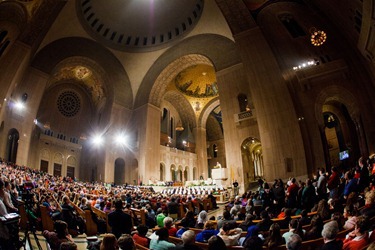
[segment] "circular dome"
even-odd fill
[[[77,0],[77,8],[78,14],[85,29],[97,40],[114,49],[135,52],[152,51],[164,47],[169,43],[186,34],[193,28],[198,21],[203,10],[203,0],[117,0],[105,1],[83,0]]]

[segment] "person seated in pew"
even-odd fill
[[[164,227],[168,230],[169,236],[176,236],[177,230],[174,226],[173,219],[170,217],[165,217],[163,221]]]
[[[372,191],[367,191],[365,194],[365,206],[364,208],[360,210],[360,214],[363,215],[367,216],[367,217],[371,218],[375,216],[375,190],[370,190]]]
[[[146,235],[148,231],[148,227],[144,225],[139,225],[136,230],[132,237],[135,243],[136,243],[143,246],[148,248],[149,246],[149,241],[150,241],[146,236]]]
[[[262,211],[261,214],[261,219],[262,219],[261,221],[257,223],[257,227],[260,229],[258,230],[262,232],[264,231],[268,231],[270,227],[273,223],[273,221],[271,220],[267,211]]]
[[[298,234],[300,236],[301,240],[304,236],[305,231],[302,228],[299,223],[297,219],[294,219],[290,221],[289,226],[289,231],[283,234],[282,236],[285,240],[287,244],[291,236],[295,234]]]
[[[302,249],[302,238],[297,234],[293,234],[290,238],[289,242],[286,245],[287,250],[298,250]]]
[[[253,215],[249,214],[247,214],[245,219],[239,226],[243,231],[247,231],[247,230],[250,226],[254,225],[253,220]]]
[[[309,225],[311,223],[311,219],[308,217],[308,213],[306,209],[304,209],[305,210],[302,210],[300,215],[301,215],[300,219],[299,220],[299,224],[300,222],[301,226]]]
[[[259,236],[259,228],[256,226],[250,226],[247,231],[247,234],[242,241],[240,238],[239,244],[243,246],[246,249],[258,250],[262,250],[263,242],[263,241]]]
[[[231,213],[226,210],[223,213],[223,217],[217,221],[217,228],[219,231],[222,227],[224,223],[228,223],[233,224],[235,225],[236,223],[232,218],[230,214]]]
[[[284,215],[283,220],[279,221],[278,222],[280,226],[281,229],[287,229],[289,226],[289,222],[293,219],[291,218],[292,214],[292,209],[288,208],[287,207],[284,211]]]
[[[357,208],[352,205],[347,205],[349,206],[345,206],[344,210],[343,215],[346,220],[344,225],[343,228],[346,229],[354,229],[357,219],[358,212]]]
[[[192,211],[188,211],[185,215],[185,217],[180,221],[180,225],[183,227],[195,227],[197,222],[194,216],[194,212]]]
[[[342,240],[337,240],[336,238],[337,234],[339,231],[339,229],[336,221],[330,221],[325,224],[321,233],[322,236],[324,241],[324,245],[321,248],[321,250],[341,250],[343,245],[343,244]]]
[[[74,242],[73,238],[71,236],[68,232],[68,225],[65,221],[57,220],[54,224],[54,232],[49,232],[51,231],[45,230],[43,231],[43,235],[49,244],[51,248],[51,250],[59,250],[62,242],[68,242],[66,241]]]
[[[156,237],[150,240],[150,249],[157,250],[169,250],[169,248],[175,247],[175,244],[168,241],[169,240],[169,236],[168,229],[164,228],[161,228],[155,232]]]
[[[217,235],[222,238],[225,243],[226,246],[233,246],[238,245],[238,241],[241,235],[242,231],[242,229],[240,228],[233,228],[233,226],[231,223],[225,222],[223,226],[220,230],[220,231]]]
[[[162,211],[164,210],[162,208],[158,208],[157,211],[156,219],[157,225],[157,226],[161,228],[164,227],[164,219],[166,218],[168,213],[167,210]]]
[[[105,233],[106,231],[106,222],[104,219],[97,217],[99,216],[95,213],[93,211],[91,208],[91,203],[88,203],[86,198],[82,198],[81,204],[81,208],[83,211],[87,211],[86,210],[90,211],[90,214],[92,219],[97,226],[98,233],[101,234]]]
[[[118,248],[118,243],[116,238],[115,235],[108,233],[109,234],[105,234],[102,241],[100,245],[100,250],[117,250]]]
[[[190,230],[188,230],[183,233],[181,238],[184,244],[178,245],[175,247],[170,249],[181,250],[201,250],[203,249],[199,247],[195,245],[194,246],[195,240],[195,235],[194,231]]]
[[[66,222],[68,226],[69,229],[75,231],[73,232],[79,231],[79,233],[83,234],[85,230],[85,222],[83,218],[77,213],[76,208],[77,207],[74,203],[70,201],[69,197],[65,195],[63,198],[63,203],[61,206],[62,212],[62,220]]]
[[[132,235],[126,234],[122,234],[124,235],[121,235],[117,242],[120,250],[134,250],[136,249],[135,244],[135,242],[131,236]]]
[[[364,216],[359,216],[354,229],[352,232],[348,233],[345,240],[344,241],[343,250],[354,250],[361,249],[366,246],[369,242],[368,231],[370,227],[369,222],[370,221],[368,217]]]
[[[216,231],[214,222],[210,221],[207,221],[204,226],[203,231],[197,234],[195,240],[198,242],[207,243],[211,236],[216,235],[219,233],[219,230],[217,230]]]
[[[223,249],[223,250],[227,249],[225,243],[222,238],[216,235],[213,236],[212,235],[208,241],[208,250],[214,250]]]
[[[319,215],[314,215],[311,221],[311,226],[310,230],[307,231],[304,238],[306,240],[311,240],[316,239],[321,237],[321,233],[323,229],[324,222],[323,221]]]
[[[275,249],[280,245],[285,244],[285,240],[282,236],[280,231],[280,227],[278,223],[273,223],[270,228],[268,237],[266,238],[264,243],[263,245],[267,247],[271,250]]]
[[[205,223],[206,223],[208,219],[208,215],[206,211],[204,210],[202,210],[199,214],[197,219],[197,223],[196,223],[195,227],[198,228],[202,229],[203,228]]]

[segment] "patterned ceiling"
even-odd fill
[[[198,21],[203,11],[203,0],[177,0],[173,1],[167,0],[113,0],[109,1],[87,0],[77,0],[77,9],[78,15],[85,29],[93,38],[102,42],[115,49],[135,52],[150,51],[159,49],[164,47],[171,42],[181,37],[191,31]]]

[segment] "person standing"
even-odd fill
[[[326,199],[327,193],[327,180],[325,174],[325,169],[323,168],[321,168],[319,172],[320,175],[318,179],[317,187],[317,191],[319,199],[319,200],[324,199]]]
[[[233,183],[234,191],[234,196],[237,196],[239,192],[239,184],[236,179]]]
[[[332,167],[331,172],[332,172],[331,175],[328,180],[327,185],[328,188],[330,192],[329,197],[330,199],[334,199],[338,198],[338,187],[340,183],[340,179],[337,168],[336,167]]]
[[[108,214],[108,223],[111,227],[112,229],[112,233],[118,238],[123,234],[130,234],[131,232],[132,225],[131,216],[128,214],[123,212],[122,207],[123,209],[123,204],[121,199],[115,201],[115,211],[112,212]]]

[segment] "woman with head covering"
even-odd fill
[[[259,232],[259,228],[256,226],[250,226],[248,229],[247,234],[244,241],[242,245],[245,249],[260,250],[262,249],[263,242],[261,238],[258,236]]]
[[[197,220],[196,228],[198,228],[202,229],[204,225],[208,220],[207,212],[204,210],[202,210],[199,214]]]

